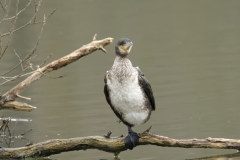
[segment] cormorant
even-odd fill
[[[132,41],[126,38],[121,38],[116,44],[115,48],[116,56],[112,68],[109,70],[107,72],[104,79],[105,84],[104,89],[105,96],[108,103],[111,107],[113,111],[116,115],[128,128],[128,134],[124,140],[126,147],[132,150],[138,143],[140,135],[134,132],[131,128],[136,125],[140,125],[144,123],[149,120],[152,110],[155,110],[155,102],[152,90],[150,85],[148,81],[144,76],[144,75],[138,67],[133,67],[131,61],[126,57],[130,52],[133,45]]]

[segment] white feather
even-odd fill
[[[135,125],[139,125],[144,123],[148,117],[149,113],[150,112],[146,109],[145,108],[145,98],[141,89],[138,83],[138,73],[136,69],[132,70],[132,75],[128,78],[124,79],[124,81],[119,81],[117,77],[115,77],[108,81],[107,82],[108,87],[110,92],[111,102],[115,109],[121,113],[122,113],[123,119],[129,123]]]

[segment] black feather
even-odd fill
[[[147,79],[146,79],[144,75],[138,67],[135,67],[137,70],[139,74],[138,76],[139,82],[139,84],[143,90],[147,97],[151,105],[153,111],[154,109],[155,111],[155,98],[154,98],[152,89],[150,84]]]

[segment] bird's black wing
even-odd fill
[[[109,91],[107,84],[107,73],[104,78],[105,85],[104,86],[104,92],[106,99],[108,103],[111,107],[112,108],[113,108],[111,102],[110,98]]]
[[[150,84],[147,79],[146,79],[144,75],[138,67],[136,67],[136,68],[138,72],[139,85],[143,88],[143,90],[147,96],[152,108],[152,110],[155,110],[155,100],[154,98],[152,89]]]

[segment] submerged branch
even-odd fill
[[[240,158],[240,153],[235,153],[231,154],[227,154],[214,156],[204,157],[199,158],[187,159],[185,160],[239,160]]]
[[[80,150],[95,149],[101,150],[107,152],[113,153],[117,155],[121,152],[127,150],[124,143],[124,137],[120,138],[108,138],[101,136],[90,136],[86,137],[82,137],[66,139],[58,139],[50,140],[42,142],[28,146],[17,148],[0,148],[0,158],[12,158],[35,157],[44,157],[65,152]],[[147,131],[141,133],[141,137],[138,145],[152,145],[166,147],[170,147],[193,148],[204,148],[225,149],[240,149],[240,140],[234,139],[215,138],[197,139],[174,139],[149,133],[147,129]]]

